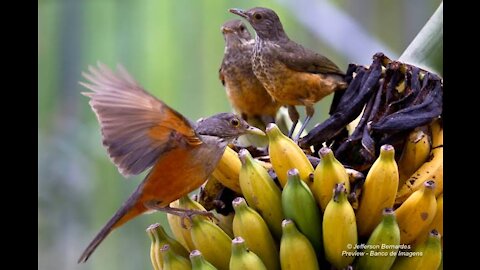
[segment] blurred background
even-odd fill
[[[38,257],[39,269],[151,269],[149,257],[150,242],[145,232],[146,227],[155,222],[165,222],[165,213],[156,213],[135,219],[111,234],[84,265],[76,265],[77,258],[92,238],[129,195],[143,178],[145,173],[125,180],[110,161],[102,145],[98,122],[88,104],[88,99],[79,93],[85,90],[77,83],[82,80],[81,72],[100,61],[112,67],[121,62],[143,87],[192,120],[217,113],[231,110],[218,77],[218,69],[223,56],[224,42],[219,28],[226,20],[239,18],[226,10],[231,7],[248,8],[261,5],[276,10],[290,38],[329,57],[345,71],[348,63],[370,65],[373,53],[381,51],[394,60],[398,58],[439,5],[441,0],[415,0],[395,1],[373,0],[310,0],[225,1],[149,0],[136,1],[108,0],[38,0],[38,94],[39,98],[38,135]],[[331,99],[329,97],[316,104],[316,114],[308,129],[326,118]]]

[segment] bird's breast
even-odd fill
[[[164,206],[198,188],[207,178],[211,174],[223,153],[222,149],[217,146],[205,143],[195,146],[178,147],[166,153],[160,157],[143,183],[141,201],[148,201],[153,200],[158,201],[160,206]]]

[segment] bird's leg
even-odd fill
[[[315,111],[313,105],[305,105],[306,107],[306,117],[304,122],[303,122],[301,127],[299,131],[295,137],[294,141],[297,142],[298,142],[299,139],[301,134],[305,129],[312,117]]]
[[[299,119],[299,114],[294,105],[288,105],[288,112],[289,116],[293,123],[291,128],[289,131],[288,137],[291,138],[292,138],[293,133],[295,129]]]
[[[218,219],[214,216],[212,212],[204,211],[203,210],[187,209],[171,207],[170,206],[162,207],[158,206],[158,202],[156,201],[150,201],[146,203],[145,204],[145,205],[148,209],[160,211],[181,217],[181,223],[182,227],[186,229],[187,228],[184,222],[186,218],[192,221],[192,217],[196,215],[200,215],[213,219]]]

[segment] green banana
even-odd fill
[[[282,222],[283,233],[280,244],[280,261],[282,270],[296,270],[300,268],[303,270],[318,270],[319,266],[315,251],[308,239],[296,228],[295,223],[291,220],[287,219]]]
[[[283,219],[283,212],[281,202],[281,191],[270,176],[265,168],[257,161],[253,159],[248,150],[244,149],[239,151],[239,157],[242,163],[239,175],[240,186],[243,194],[250,207],[256,210],[260,214],[267,224],[270,230],[277,239],[280,239],[282,234],[281,223]]]
[[[394,158],[395,151],[393,146],[387,144],[381,146],[379,156],[368,171],[365,182],[362,187],[362,194],[360,198],[358,208],[356,212],[356,220],[358,228],[358,232],[359,236],[368,236],[380,222],[382,215],[382,210],[386,208],[392,208],[394,204],[396,193],[397,193],[399,177],[398,168]]]
[[[300,179],[298,170],[294,168],[288,171],[288,180],[282,192],[282,207],[285,218],[290,219],[294,221],[299,231],[307,237],[314,248],[317,254],[321,254],[323,251],[322,247],[323,243],[322,236],[322,220],[320,210],[311,191],[307,185],[302,181]]]
[[[422,189],[416,191],[395,210],[398,224],[400,229],[401,243],[406,244],[412,243],[419,235],[424,228],[428,227],[434,218],[436,212],[437,204],[435,196],[435,183],[433,180],[425,181]]]
[[[219,227],[211,221],[207,220],[203,217],[197,215],[192,217],[192,225],[190,231],[192,241],[196,249],[200,251],[207,260],[217,268],[221,270],[227,270],[229,267],[229,263],[231,252],[231,238]]]
[[[353,262],[357,253],[356,249],[357,241],[357,230],[354,210],[348,201],[345,188],[343,183],[335,184],[334,194],[325,210],[323,218],[323,236],[325,256],[328,261],[335,267],[339,269],[345,268]]]
[[[192,270],[217,270],[217,268],[215,267],[205,259],[199,250],[194,250],[189,254],[191,264],[192,266]]]
[[[391,269],[394,270],[417,270],[430,269],[434,270],[439,269],[442,261],[442,257],[441,236],[436,230],[432,230],[429,235],[425,242],[421,244],[416,247],[411,251],[405,251],[401,253],[399,252],[396,260],[394,264]]]
[[[235,213],[233,221],[233,232],[236,237],[242,237],[251,251],[258,255],[268,269],[280,269],[279,258],[278,253],[279,249],[263,218],[253,209],[248,206],[244,198],[238,196],[232,203]]]
[[[179,255],[175,254],[168,244],[166,244],[161,248],[161,252],[163,263],[162,269],[165,270],[190,270],[191,266],[190,261],[183,257]]]
[[[324,212],[327,205],[332,197],[332,191],[337,183],[344,183],[347,193],[350,193],[350,185],[349,176],[346,170],[342,164],[336,159],[333,152],[330,148],[326,147],[322,147],[319,151],[319,155],[321,159],[314,172],[314,180],[310,187],[313,194],[318,204],[321,208],[322,212]]]
[[[260,258],[253,252],[248,249],[243,238],[241,237],[237,237],[232,240],[232,251],[229,266],[231,270],[268,270],[264,264]]]
[[[364,252],[360,256],[355,269],[362,270],[388,270],[393,264],[396,258],[396,255],[399,249],[400,241],[400,231],[396,221],[395,214],[392,208],[387,208],[383,210],[383,217],[381,222],[376,227],[370,236],[365,247],[361,252]]]
[[[271,123],[267,125],[266,131],[269,141],[269,152],[270,160],[280,182],[282,187],[284,187],[287,181],[287,174],[288,170],[295,168],[299,170],[299,174],[301,179],[310,185],[310,174],[314,173],[314,168],[301,148],[291,139],[284,135],[275,123]]]

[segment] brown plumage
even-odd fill
[[[263,120],[263,122],[274,122],[276,113],[281,105],[272,99],[263,86],[261,82],[257,79],[252,70],[252,63],[251,59],[253,54],[254,42],[245,24],[240,20],[234,20],[224,23],[221,29],[225,40],[225,48],[224,55],[221,66],[219,70],[219,77],[226,90],[227,96],[230,103],[235,110],[240,113],[245,120],[252,118],[257,118]]]
[[[345,89],[347,85],[344,80],[344,73],[330,60],[321,54],[314,52],[291,40],[285,32],[277,14],[271,9],[257,7],[246,11],[238,9],[230,9],[229,11],[246,19],[256,31],[255,45],[252,60],[254,74],[262,83],[267,91],[274,99],[283,104],[287,104],[290,117],[294,123],[289,135],[291,137],[300,116],[295,108],[296,104],[306,106],[306,118],[298,134],[296,140],[314,114],[314,104],[326,96],[337,90]]]
[[[97,247],[112,230],[143,213],[152,210],[170,211],[169,204],[199,187],[210,175],[223,154],[227,144],[235,138],[246,133],[263,134],[260,130],[250,126],[236,115],[229,113],[221,113],[193,123],[158,99],[147,93],[120,65],[116,73],[100,63],[97,68],[89,67],[90,73],[83,74],[91,83],[80,83],[93,92],[83,93],[90,98],[90,104],[100,124],[103,138],[103,142],[113,163],[117,166],[121,174],[125,176],[138,174],[151,167],[150,172],[126,201],[95,237],[79,258],[78,262],[85,262]]]

